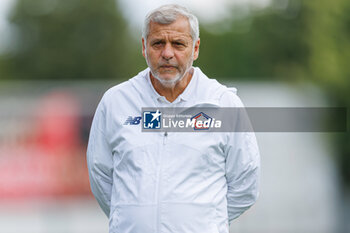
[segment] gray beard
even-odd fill
[[[191,59],[187,65],[185,72],[181,75],[179,72],[173,79],[167,80],[163,80],[165,79],[160,78],[159,73],[155,70],[153,68],[150,64],[148,58],[147,54],[147,50],[145,50],[146,62],[151,71],[152,76],[158,80],[164,87],[169,88],[173,88],[178,82],[182,80],[192,67],[193,63],[193,59]],[[192,51],[192,55],[191,55],[193,58],[193,52],[195,51]]]

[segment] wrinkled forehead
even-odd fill
[[[166,36],[170,36],[174,37],[174,36],[178,37],[182,37],[192,39],[190,25],[188,19],[184,17],[178,17],[175,21],[169,24],[162,24],[154,22],[151,21],[149,27],[149,33],[148,38],[161,37]]]

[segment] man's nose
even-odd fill
[[[161,54],[164,59],[166,60],[170,60],[174,55],[174,51],[172,45],[170,43],[166,43],[162,51],[162,54]]]

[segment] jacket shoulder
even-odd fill
[[[199,70],[199,83],[198,90],[206,90],[204,95],[204,99],[215,102],[219,105],[225,107],[241,106],[242,105],[240,99],[237,94],[237,88],[233,87],[227,87],[226,85],[222,84],[215,79],[210,78],[208,77]]]
[[[104,93],[102,100],[107,103],[111,101],[116,102],[114,101],[128,100],[132,99],[140,95],[140,91],[138,90],[140,86],[144,86],[146,83],[144,76],[146,69],[135,76],[126,81],[125,81],[110,88]]]

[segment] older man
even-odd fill
[[[256,202],[258,192],[259,154],[254,134],[246,132],[207,133],[149,132],[145,133],[141,131],[142,107],[190,107],[205,103],[221,107],[243,107],[240,99],[232,90],[205,76],[200,69],[192,66],[193,61],[198,58],[200,41],[199,36],[198,19],[185,8],[177,5],[164,5],[149,13],[146,18],[142,38],[142,52],[149,67],[131,79],[112,88],[105,93],[96,111],[91,129],[87,155],[91,188],[102,209],[109,218],[109,233],[229,233],[228,224]]]

